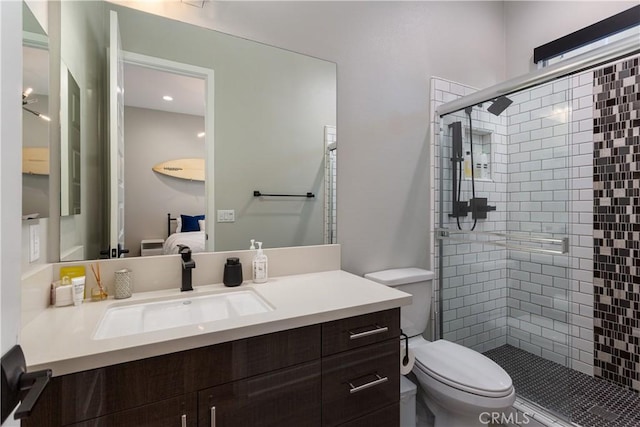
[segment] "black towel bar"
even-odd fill
[[[293,194],[266,194],[259,192],[261,191],[254,190],[253,192],[253,196],[256,197],[263,197],[267,196],[272,197],[297,197],[314,198],[315,196],[312,192],[308,192],[305,194],[297,194],[299,195]]]

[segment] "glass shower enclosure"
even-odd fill
[[[440,137],[436,152],[438,188],[436,206],[438,221],[436,233],[439,243],[437,261],[440,290],[441,337],[481,352],[498,362],[512,377],[515,383],[526,383],[531,386],[516,388],[521,396],[536,402],[544,399],[544,406],[561,414],[568,413],[568,370],[558,369],[551,372],[538,366],[545,361],[554,362],[549,366],[570,367],[569,312],[569,221],[572,205],[569,201],[569,153],[571,116],[570,111],[569,77],[442,116]],[[549,386],[548,374],[553,376],[553,387]]]
[[[501,365],[512,377],[519,401],[564,421],[574,421],[577,406],[574,385],[579,375],[592,377],[594,372],[593,317],[593,68],[628,53],[630,47],[620,43],[598,52],[580,55],[569,64],[559,64],[481,91],[441,79],[432,79],[432,107],[436,110],[433,161],[434,228],[436,284],[433,338],[443,338],[481,352]]]

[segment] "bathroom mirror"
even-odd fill
[[[49,154],[49,62],[48,39],[47,35],[29,8],[23,2],[23,103],[22,126],[23,130],[22,141],[23,145],[22,186],[22,213],[24,218],[49,218],[49,173],[50,169]]]
[[[110,9],[117,12],[124,54],[210,70],[215,102],[206,104],[204,116],[213,121],[212,133],[199,138],[202,127],[193,131],[160,131],[179,116],[201,124],[204,117],[191,113],[174,113],[128,100],[125,90],[124,148],[124,235],[128,256],[140,256],[144,242],[164,240],[175,230],[175,220],[167,227],[167,216],[206,214],[206,251],[247,249],[251,238],[263,241],[266,248],[331,243],[331,229],[335,230],[335,206],[328,203],[335,200],[335,185],[335,173],[329,175],[329,158],[335,158],[336,129],[336,67],[333,63],[105,2],[61,1],[61,58],[79,85],[81,110],[80,187],[80,214],[60,218],[60,260],[95,259],[108,247],[110,182],[107,161],[109,156],[108,121],[107,58]],[[207,171],[206,182],[169,176],[153,171],[153,165],[191,157],[204,157]],[[254,191],[280,196],[254,197]],[[174,118],[162,120],[168,114],[174,114]]]

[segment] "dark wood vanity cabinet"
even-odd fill
[[[30,417],[22,421],[22,426],[33,427],[79,426],[86,427],[127,426],[172,427],[214,427],[343,426],[391,427],[399,425],[399,308],[240,340],[100,368],[53,378]]]
[[[322,411],[323,427],[344,426],[390,427],[399,425],[399,381],[400,351],[399,340],[400,330],[399,309],[385,311],[328,322],[322,325]],[[368,415],[380,410],[385,411],[386,418]]]

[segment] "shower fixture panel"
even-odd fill
[[[469,209],[472,213],[472,217],[475,221],[475,219],[487,219],[487,213],[490,211],[495,211],[497,206],[488,206],[488,198],[472,198],[469,202]]]
[[[462,123],[458,121],[448,125],[452,133],[452,155],[451,159],[452,165],[452,176],[453,180],[452,193],[452,212],[449,217],[459,218],[460,217],[466,217],[468,213],[468,207],[467,202],[462,202],[458,201],[459,195],[458,193],[462,178],[458,177],[460,168],[462,168],[463,156]]]
[[[467,217],[470,212],[472,215],[473,223],[471,230],[475,229],[478,219],[487,219],[488,211],[496,211],[496,206],[489,206],[487,198],[476,197],[476,177],[474,172],[473,141],[473,132],[471,115],[472,107],[468,107],[465,111],[469,118],[469,125],[468,130],[470,150],[466,154],[470,154],[471,172],[470,176],[471,180],[472,196],[468,202],[460,200],[462,187],[463,176],[462,172],[465,159],[463,155],[463,129],[461,121],[454,122],[449,125],[451,131],[452,141],[452,154],[451,158],[452,180],[452,201],[451,212],[448,216],[451,218],[456,218],[458,229],[462,230],[462,226],[460,220],[461,217]],[[505,97],[501,97],[506,100],[500,101],[505,109],[512,101]],[[485,152],[482,157],[487,157]],[[488,164],[483,167],[487,168]],[[497,99],[494,106],[498,101]]]

